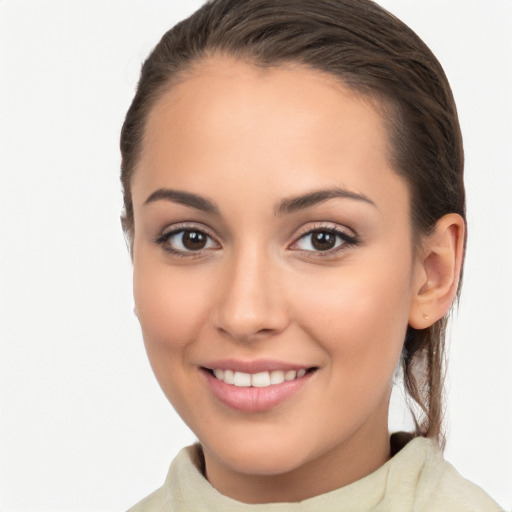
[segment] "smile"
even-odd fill
[[[206,380],[205,384],[216,399],[225,406],[243,413],[260,413],[270,411],[274,408],[299,396],[303,390],[317,373],[318,367],[277,369],[277,364],[270,365],[273,369],[263,370],[261,363],[253,365],[245,365],[254,367],[244,369],[253,371],[230,370],[227,364],[223,364],[224,368],[220,368],[212,364],[212,368],[202,367],[202,373]]]
[[[213,369],[213,373],[216,379],[220,380],[228,384],[240,387],[252,387],[263,388],[284,383],[286,381],[291,381],[304,377],[308,370],[303,368],[297,371],[293,370],[284,370],[264,371],[252,374],[239,371],[217,369]]]

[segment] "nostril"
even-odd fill
[[[257,333],[262,334],[267,334],[265,335],[271,334],[275,331],[274,330],[269,328],[262,328],[264,329],[260,329]]]

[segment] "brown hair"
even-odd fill
[[[440,64],[422,40],[405,24],[370,0],[211,0],[187,19],[179,23],[165,34],[143,65],[136,94],[126,116],[121,135],[122,169],[121,178],[124,194],[123,226],[129,240],[133,240],[134,224],[130,183],[140,155],[147,115],[160,96],[195,65],[215,54],[227,54],[258,66],[277,66],[288,63],[297,63],[332,75],[359,93],[375,99],[387,112],[386,120],[392,148],[392,160],[395,171],[407,181],[411,195],[411,215],[415,246],[422,235],[433,229],[437,220],[447,213],[458,213],[465,219],[465,195],[463,181],[463,147],[456,109],[450,87]],[[446,317],[424,330],[408,329],[403,349],[401,363],[406,391],[421,410],[413,413],[417,435],[432,437],[443,445],[442,420],[443,407],[442,395]]]

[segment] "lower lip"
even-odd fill
[[[238,387],[234,385],[228,384],[214,377],[209,371],[203,370],[205,376],[210,390],[217,399],[225,405],[233,409],[243,412],[262,412],[270,410],[291,398],[303,388],[311,378],[314,372],[309,372],[304,376],[300,378],[278,384],[260,388],[256,387]]]

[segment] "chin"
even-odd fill
[[[241,474],[260,476],[273,476],[287,474],[301,467],[305,463],[304,457],[300,457],[300,455],[289,450],[260,450],[242,452],[236,451],[235,453],[223,455],[223,462],[230,467],[231,470]]]
[[[242,439],[226,436],[230,443],[226,444],[226,439],[219,440],[208,443],[202,443],[204,448],[218,461],[231,470],[240,474],[266,476],[273,476],[289,473],[301,467],[315,457],[308,442],[304,440],[296,439],[292,436],[285,436],[262,435],[246,435]]]

